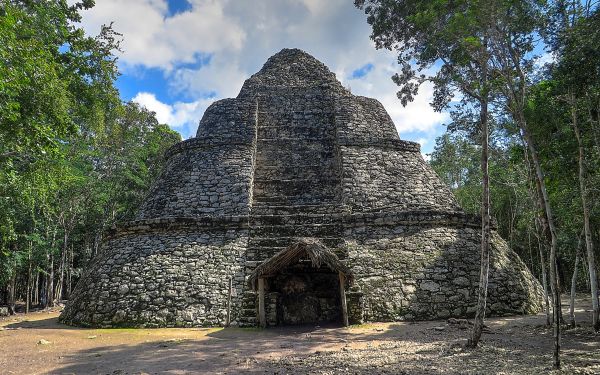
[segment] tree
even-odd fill
[[[72,5],[63,0],[38,2],[1,0],[0,5],[0,229],[0,263],[2,285],[8,285],[8,298],[10,306],[14,304],[17,271],[25,264],[28,272],[27,298],[31,292],[31,278],[42,266],[37,255],[48,241],[45,235],[55,236],[56,232],[47,226],[43,219],[49,217],[54,196],[64,181],[58,179],[64,172],[63,164],[72,141],[85,129],[98,129],[106,108],[119,104],[118,94],[113,84],[117,71],[112,51],[119,46],[111,27],[104,27],[97,38],[88,37],[74,24],[80,20],[79,10],[93,6],[93,1],[86,0]],[[48,261],[53,256],[45,246]]]
[[[555,52],[560,56],[552,73],[558,87],[558,95],[569,105],[570,119],[573,132],[577,141],[578,167],[578,178],[583,218],[583,230],[586,248],[592,303],[592,316],[593,326],[596,331],[600,330],[600,321],[599,292],[595,261],[595,256],[591,223],[591,210],[590,195],[588,185],[588,173],[586,165],[590,156],[594,138],[589,136],[597,134],[593,128],[597,121],[600,98],[600,9],[592,10],[589,3],[581,4],[559,4],[560,13],[556,35],[552,40]],[[580,118],[586,119],[581,124]],[[598,142],[596,137],[596,146],[598,149]]]
[[[404,106],[411,101],[421,85],[426,82],[431,82],[435,89],[433,107],[438,111],[449,107],[450,101],[457,92],[461,94],[462,109],[467,109],[468,119],[461,121],[473,129],[477,129],[480,135],[482,180],[481,211],[482,224],[481,263],[477,310],[473,332],[468,346],[476,347],[481,337],[486,307],[490,251],[489,133],[489,108],[493,99],[494,85],[491,67],[490,45],[495,21],[505,10],[505,3],[483,2],[474,4],[464,1],[451,2],[427,1],[398,1],[358,0],[354,3],[368,14],[367,21],[373,28],[372,36],[378,48],[394,49],[399,53],[398,60],[402,71],[391,78],[401,87],[398,96]],[[437,73],[430,75],[424,74],[429,70],[438,66]],[[478,115],[470,114],[470,109],[476,110]]]
[[[480,113],[482,156],[482,262],[478,310],[470,345],[476,345],[479,338],[485,310],[485,294],[487,278],[486,259],[489,248],[489,227],[489,199],[487,169],[487,122],[489,106],[506,109],[520,129],[528,146],[536,173],[538,187],[542,198],[545,222],[548,226],[551,237],[550,266],[551,283],[554,299],[555,367],[560,367],[560,323],[558,319],[560,308],[558,281],[556,273],[557,237],[542,170],[534,144],[525,120],[527,89],[530,83],[528,74],[535,58],[532,54],[535,44],[535,34],[543,32],[545,23],[543,2],[535,0],[521,1],[404,1],[356,0],[354,4],[365,10],[373,30],[372,36],[377,48],[396,49],[402,72],[392,78],[401,87],[398,95],[404,105],[411,100],[423,82],[429,81],[435,84],[434,109],[446,108],[455,90],[463,95],[463,101],[471,101]],[[427,76],[423,71],[438,67],[438,74]]]

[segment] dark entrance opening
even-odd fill
[[[258,265],[249,277],[249,283],[253,290],[257,291],[258,302],[257,311],[257,317],[260,326],[285,324],[290,325],[332,322],[340,322],[348,326],[348,315],[345,290],[348,283],[352,283],[353,277],[349,269],[340,261],[335,253],[322,244],[319,240],[312,238],[301,238],[295,240],[290,246]]]
[[[333,271],[326,266],[315,268],[311,266],[310,260],[302,260],[298,263],[287,267],[269,280],[270,292],[274,294],[277,325],[291,325],[321,323],[342,323],[342,311],[340,297],[340,289],[338,273]]]

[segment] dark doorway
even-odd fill
[[[302,260],[298,263],[288,266],[271,279],[271,291],[276,293],[277,325],[292,325],[322,323],[341,323],[342,319],[340,296],[340,289],[338,273],[333,271],[326,266],[316,268],[312,267],[310,261]]]

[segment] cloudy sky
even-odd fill
[[[436,137],[444,131],[443,123],[448,119],[447,114],[436,113],[430,108],[431,88],[425,87],[415,101],[404,109],[395,95],[397,88],[390,78],[397,68],[393,52],[375,50],[373,42],[369,39],[370,29],[363,12],[353,6],[352,0],[96,0],[96,7],[83,13],[83,26],[89,34],[98,34],[101,25],[113,21],[115,30],[123,34],[123,53],[119,54],[121,76],[117,83],[123,100],[133,100],[156,112],[159,121],[168,124],[186,139],[194,135],[199,121],[208,105],[217,99],[236,96],[244,80],[261,68],[267,58],[283,48],[301,48],[326,64],[336,75],[339,80],[355,94],[373,97],[381,101],[393,119],[402,139],[417,141],[423,145],[423,152],[431,152]]]

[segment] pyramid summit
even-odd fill
[[[246,80],[237,98],[218,100],[208,108],[200,122],[196,137],[177,144],[165,153],[166,165],[138,212],[137,220],[119,225],[107,233],[101,251],[78,282],[60,320],[75,325],[107,327],[114,326],[146,327],[235,325],[246,326],[333,322],[350,323],[472,316],[476,308],[479,272],[480,219],[464,213],[447,187],[423,159],[418,144],[401,140],[389,115],[378,101],[349,93],[326,66],[302,50],[285,49],[268,59],[261,70]],[[502,238],[493,230],[487,314],[496,315],[533,313],[541,309],[542,291],[540,284]]]
[[[336,79],[335,74],[331,72],[327,66],[309,54],[299,49],[284,49],[269,58],[260,71],[248,79],[243,87],[252,86],[250,87],[259,86],[292,87],[304,86],[325,85],[330,84],[330,85],[342,87],[340,82]]]

